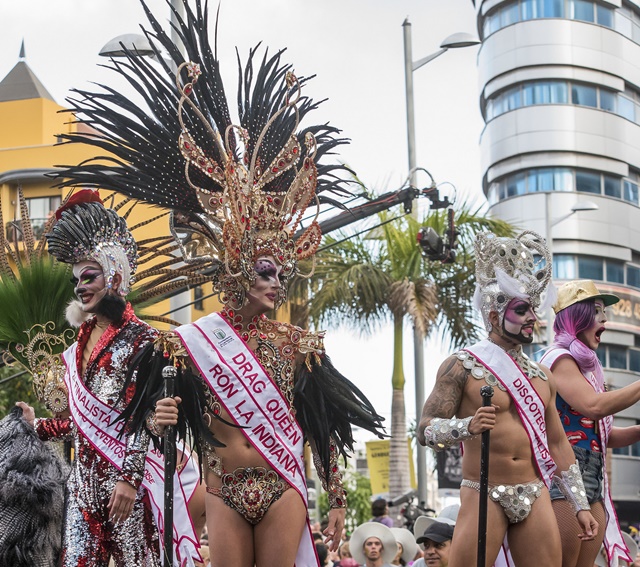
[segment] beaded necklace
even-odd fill
[[[267,320],[266,314],[257,315],[251,318],[248,323],[245,323],[243,316],[236,311],[227,307],[223,309],[220,313],[239,334],[245,342],[252,338],[259,336],[262,339],[266,339],[266,335],[260,330],[261,325]]]

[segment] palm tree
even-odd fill
[[[483,214],[480,207],[473,209],[464,202],[455,216],[458,235],[457,261],[450,264],[425,260],[417,243],[417,235],[420,228],[432,227],[441,235],[447,226],[447,211],[433,211],[421,222],[410,216],[392,220],[387,214],[380,215],[380,225],[366,235],[351,238],[327,237],[322,251],[318,254],[316,271],[311,285],[311,300],[308,306],[308,317],[317,325],[335,326],[345,323],[354,329],[370,334],[381,324],[391,321],[394,329],[390,461],[390,497],[395,498],[410,489],[404,389],[405,381],[402,352],[404,322],[407,317],[424,340],[437,330],[451,347],[457,348],[477,338],[478,329],[472,310],[472,299],[475,287],[474,265],[472,248],[475,234],[488,230],[500,236],[513,235],[513,227],[504,221],[490,218]]]

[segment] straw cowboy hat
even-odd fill
[[[397,549],[396,540],[393,533],[390,528],[378,522],[366,522],[358,527],[353,533],[350,539],[350,550],[353,557],[358,563],[362,565],[367,561],[363,551],[363,546],[368,539],[374,537],[380,540],[383,546],[382,557],[384,563],[391,563],[397,554]]]
[[[408,563],[413,560],[417,552],[418,548],[415,537],[408,529],[392,527],[391,530],[396,540],[402,547],[403,552],[401,556],[405,563]]]

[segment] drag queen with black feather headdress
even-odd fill
[[[64,184],[109,188],[172,211],[171,227],[186,262],[214,271],[214,285],[225,309],[163,335],[135,362],[139,373],[151,375],[128,409],[129,427],[160,435],[163,426],[177,423],[180,433],[190,429],[204,466],[212,566],[314,566],[318,565],[307,516],[303,442],[309,440],[320,479],[329,495],[331,510],[325,536],[335,550],[340,542],[346,503],[337,459],[353,449],[352,423],[381,434],[381,419],[360,391],[335,370],[325,353],[322,335],[265,317],[285,301],[288,284],[302,260],[312,260],[322,234],[315,219],[295,237],[306,208],[343,191],[339,166],[321,164],[321,159],[345,141],[331,125],[298,128],[304,117],[318,105],[301,93],[308,80],[297,78],[282,60],[282,51],[258,60],[255,49],[241,69],[238,99],[239,125],[232,123],[216,57],[208,44],[207,13],[198,0],[193,10],[185,0],[185,20],[177,14],[179,34],[187,52],[184,58],[149,11],[150,40],[170,55],[177,73],[164,61],[162,72],[132,52],[125,63],[113,63],[147,103],[144,109],[110,89],[97,93],[81,92],[72,110],[99,132],[92,137],[70,136],[71,141],[91,144],[116,156],[66,168]],[[178,397],[162,399],[153,411],[164,366],[176,368]]]
[[[17,403],[24,412],[24,417],[41,440],[73,440],[75,452],[72,470],[68,480],[61,565],[65,567],[108,567],[111,558],[117,567],[141,566],[148,567],[160,566],[159,530],[163,529],[162,509],[157,503],[163,499],[163,458],[150,451],[148,434],[142,432],[121,436],[122,424],[117,420],[136,389],[135,377],[126,375],[133,357],[156,338],[158,331],[136,317],[131,304],[124,299],[130,291],[138,261],[137,246],[124,218],[114,210],[104,206],[97,192],[84,190],[76,193],[56,212],[56,222],[46,236],[49,253],[59,261],[72,266],[75,299],[67,309],[67,320],[79,328],[77,339],[61,354],[64,393],[59,396],[55,417],[36,419],[33,408],[22,402]],[[197,539],[185,504],[197,485],[197,467],[192,464],[184,468],[176,483],[178,497],[183,497],[180,517],[174,523],[176,554],[181,560],[180,565],[192,564],[198,558]]]

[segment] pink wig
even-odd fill
[[[595,300],[585,300],[571,305],[557,313],[554,323],[555,338],[554,345],[558,347],[568,349],[582,372],[594,372],[598,378],[602,378],[602,368],[599,360],[595,352],[578,338],[578,334],[590,328],[596,318]]]

